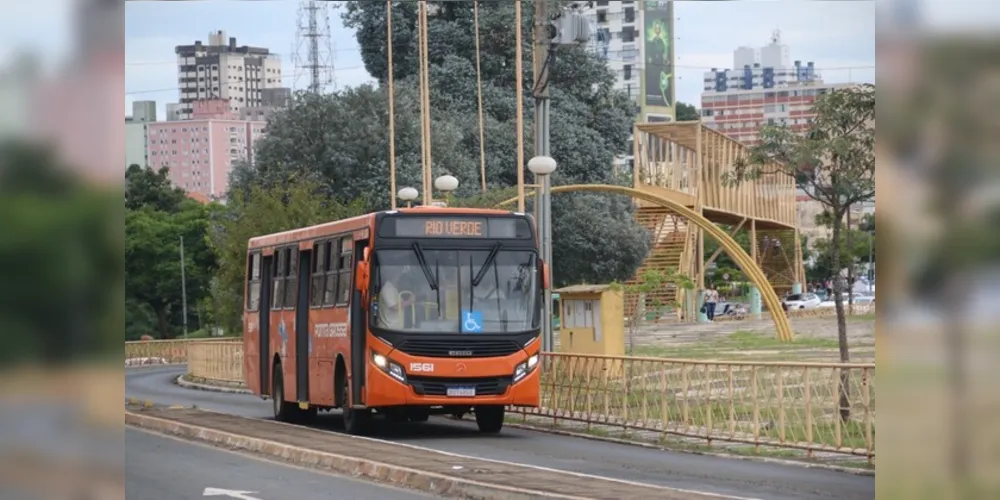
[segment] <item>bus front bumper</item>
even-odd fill
[[[515,369],[503,375],[482,375],[471,370],[468,376],[438,376],[407,373],[404,381],[377,366],[373,363],[368,363],[365,404],[372,408],[399,406],[461,406],[494,405],[537,407],[540,401],[540,370],[535,359],[535,366],[515,380]]]

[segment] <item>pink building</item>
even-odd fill
[[[227,192],[229,175],[235,163],[242,160],[253,162],[253,145],[262,137],[266,122],[241,119],[228,109],[228,102],[221,100],[195,102],[192,120],[148,123],[148,152],[149,164],[154,168],[169,167],[171,181],[177,186],[191,193],[199,193],[214,199],[224,198]]]

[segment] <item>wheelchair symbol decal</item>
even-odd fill
[[[479,311],[470,311],[466,310],[462,312],[462,333],[480,333],[483,329],[483,314]]]

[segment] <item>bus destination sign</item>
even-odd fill
[[[454,220],[432,219],[424,222],[424,235],[428,237],[484,237],[484,223],[480,220]]]
[[[531,237],[531,230],[526,220],[509,218],[453,217],[400,217],[386,220],[379,232],[381,236],[408,238],[520,238]]]

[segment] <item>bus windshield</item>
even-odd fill
[[[445,333],[478,334],[518,333],[537,329],[540,323],[539,278],[536,267],[537,257],[534,251],[494,249],[474,250],[449,250],[421,248],[415,245],[413,249],[376,251],[373,269],[372,324],[377,328],[410,333]]]

